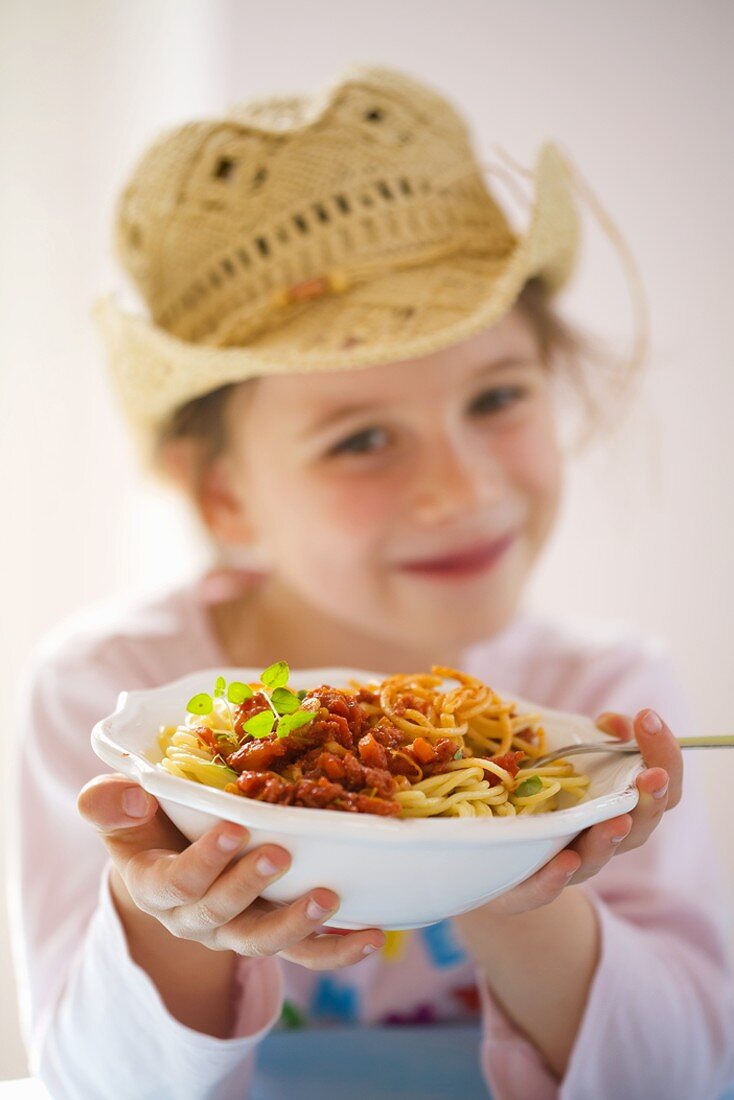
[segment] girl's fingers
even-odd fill
[[[350,931],[339,935],[329,934],[313,934],[292,947],[279,952],[279,956],[313,970],[324,970],[345,967],[355,963],[382,947],[385,941],[384,933],[376,929]]]
[[[582,860],[579,868],[568,881],[567,885],[575,885],[593,876],[619,851],[622,844],[632,831],[633,825],[633,818],[631,814],[624,814],[586,829],[568,846],[568,850],[575,850]]]
[[[658,824],[669,803],[669,790],[667,773],[662,769],[656,767],[645,771],[638,776],[636,782],[639,792],[639,802],[631,814],[633,824],[630,832],[626,839],[617,848],[621,852],[636,848],[645,842]]]
[[[601,730],[621,740],[630,740],[634,735],[632,719],[625,715],[614,712],[604,712],[597,717],[595,724]]]
[[[624,814],[584,830],[575,840],[532,876],[488,905],[498,912],[507,913],[518,913],[547,904],[555,899],[567,885],[574,885],[584,881],[598,872],[622,846],[624,841],[631,833],[633,825],[632,815]]]
[[[221,822],[190,844],[180,853],[154,848],[141,851],[128,860],[122,871],[127,887],[137,903],[147,911],[170,911],[180,908],[187,909],[195,903],[199,903],[208,890],[229,866],[236,855],[248,841],[249,833],[244,827],[228,822]],[[245,906],[247,893],[240,886],[238,912]],[[245,866],[245,873],[252,871],[252,859]]]
[[[518,914],[547,904],[555,899],[562,891],[581,865],[581,859],[579,855],[567,847],[541,868],[527,879],[510,890],[489,902],[486,907],[490,911],[503,915]]]
[[[677,805],[681,799],[683,776],[683,759],[681,749],[669,728],[655,711],[646,709],[637,713],[634,719],[634,731],[646,765],[652,770],[665,771],[669,778],[669,789],[666,804],[666,808],[670,809]]]
[[[669,729],[656,712],[646,709],[637,713],[633,719],[615,712],[605,712],[596,719],[596,727],[623,741],[635,737],[648,768],[638,776],[636,781],[640,794],[638,804],[631,813],[619,816],[585,830],[566,848],[528,879],[487,904],[486,909],[503,914],[518,913],[547,904],[558,896],[566,885],[578,884],[593,876],[616,854],[639,846],[646,841],[658,823],[665,809],[677,805],[681,795],[683,766],[680,747]]]
[[[86,822],[97,830],[115,863],[122,872],[128,861],[138,853],[151,848],[179,850],[189,843],[159,808],[156,799],[126,777],[119,774],[106,774],[95,777],[82,788],[77,799],[77,809]]]
[[[158,906],[163,909],[171,909],[200,901],[250,839],[246,828],[230,822],[222,822],[209,830],[180,853],[167,855],[162,861],[158,852],[146,853],[136,861],[135,871],[142,889],[156,890]]]
[[[98,831],[137,904],[145,911],[175,910],[177,934],[189,923],[197,939],[203,929],[213,929],[218,947],[233,949],[243,955],[259,956],[280,953],[311,969],[328,969],[350,965],[362,959],[365,947],[380,948],[385,936],[378,928],[338,935],[316,935],[325,920],[338,909],[339,899],[333,891],[318,888],[290,905],[276,909],[258,895],[290,866],[289,852],[274,845],[264,845],[232,862],[250,838],[247,829],[224,821],[190,844],[158,807],[156,800],[121,774],[97,776],[80,791],[77,804],[80,815]],[[310,902],[321,903],[313,909]]]
[[[680,747],[669,728],[655,711],[647,708],[638,712],[633,719],[613,712],[606,712],[598,717],[596,723],[598,727],[620,738],[635,737],[647,768],[636,779],[639,795],[638,803],[631,814],[632,826],[628,834],[617,847],[617,852],[624,852],[638,847],[646,841],[659,822],[665,810],[677,805],[681,797],[683,774],[683,760]],[[573,881],[583,881],[579,877]]]
[[[273,955],[294,945],[314,933],[325,920],[335,913],[339,905],[339,898],[333,891],[325,888],[317,888],[289,904],[262,913],[258,908],[245,910],[215,933],[215,944],[250,956]]]
[[[640,711],[632,718],[613,712],[605,712],[596,719],[597,727],[610,734],[624,740],[635,737],[647,768],[667,771],[670,781],[670,786],[667,804],[669,809],[677,805],[681,797],[683,773],[683,759],[680,747],[668,726],[655,711],[647,708]]]
[[[249,833],[239,826],[230,825],[205,835],[177,859],[190,855],[192,859],[179,867],[169,878],[169,885],[179,897],[186,896],[188,901],[177,906],[171,914],[177,925],[195,935],[204,929],[209,930],[228,924],[258,899],[264,889],[290,868],[290,855],[286,850],[272,845],[261,845],[232,862],[233,854],[247,842]],[[236,843],[236,848],[221,848],[222,838]],[[198,852],[193,851],[197,845],[202,845]]]

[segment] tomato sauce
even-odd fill
[[[256,740],[242,728],[250,717],[270,707],[262,692],[257,692],[238,706],[235,712],[235,731],[241,741],[240,747],[222,756],[230,768],[239,774],[236,782],[225,788],[233,792],[267,802],[397,817],[401,807],[394,797],[396,791],[445,770],[445,764],[456,757],[457,740],[442,736],[433,741],[421,736],[411,739],[385,715],[374,716],[361,703],[378,704],[378,698],[364,688],[356,694],[324,685],[306,694],[300,708],[314,711],[314,719],[281,739],[274,733]],[[519,751],[492,758],[514,776],[525,753]],[[223,749],[207,726],[196,729],[201,745],[222,755]],[[412,708],[423,711],[423,700],[405,696],[401,701],[400,713]],[[489,782],[501,780],[488,772]]]

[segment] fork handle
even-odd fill
[[[734,735],[730,734],[721,734],[719,735],[710,735],[681,737],[675,738],[681,748],[734,746]]]
[[[572,755],[605,751],[620,753],[628,753],[641,752],[636,739],[629,739],[624,741],[616,740],[610,740],[571,746],[566,746],[564,750],[558,749],[543,755],[535,761],[533,766],[540,766]],[[729,746],[734,747],[734,735],[728,734],[715,735],[694,736],[675,738],[681,748],[706,748]]]
[[[707,735],[680,737],[674,738],[681,748],[705,748],[728,746],[734,747],[734,734],[721,734],[719,735]],[[598,742],[608,748],[619,748],[619,751],[635,752],[640,750],[636,740],[632,739],[626,741],[610,742]]]

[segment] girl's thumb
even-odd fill
[[[81,789],[77,802],[77,808],[82,817],[102,833],[110,833],[144,824],[154,816],[158,802],[138,785],[132,783],[125,776],[103,775],[94,778]]]
[[[150,796],[140,787],[129,787],[123,791],[121,799],[122,809],[127,817],[133,819],[143,819],[148,817],[151,811],[156,805],[155,800]]]

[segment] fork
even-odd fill
[[[639,746],[635,739],[623,741],[608,741],[577,743],[556,749],[528,762],[528,766],[535,768],[551,762],[558,759],[581,753],[598,752],[629,753],[640,752]],[[734,747],[734,735],[715,735],[681,737],[675,738],[680,748],[707,748],[727,746]]]

